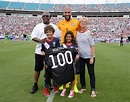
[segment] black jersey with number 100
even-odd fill
[[[72,50],[71,48],[71,50],[67,48],[59,47],[57,48],[49,48],[48,51],[47,56],[48,56],[46,64],[47,64],[50,69],[51,67],[51,72],[52,76],[51,74],[53,80],[56,85],[60,85],[70,82],[74,80],[74,60],[73,53],[75,53],[75,49]]]

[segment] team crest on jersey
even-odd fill
[[[74,23],[71,23],[71,26],[74,26]]]
[[[53,42],[53,46],[55,47],[56,42]]]
[[[70,46],[70,48],[75,48],[72,46]]]

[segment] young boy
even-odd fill
[[[41,51],[43,56],[45,56],[45,63],[46,61],[46,57],[47,49],[51,47],[60,47],[60,45],[59,38],[55,38],[53,35],[55,31],[55,29],[50,25],[49,25],[44,28],[44,32],[46,35],[47,36],[45,40],[45,43],[42,44],[42,48]],[[49,90],[51,87],[51,68],[47,67],[47,64],[45,70],[45,76],[44,74],[45,80],[45,82],[43,90],[43,94],[47,97],[50,95]],[[55,84],[54,86],[54,92],[57,93],[58,92],[58,88]]]

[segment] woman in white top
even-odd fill
[[[85,17],[84,17],[80,19],[80,28],[78,32],[77,33],[76,42],[77,40],[78,47],[80,58],[80,78],[81,90],[78,92],[81,93],[85,91],[86,91],[85,73],[85,64],[87,64],[88,73],[90,78],[91,93],[91,97],[96,97],[95,84],[95,75],[94,71],[95,55],[94,45],[95,45],[93,38],[92,39],[91,34],[90,29],[89,31],[87,27],[88,19]]]

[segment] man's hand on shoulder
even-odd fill
[[[39,42],[44,43],[46,42],[46,38],[43,39]]]

